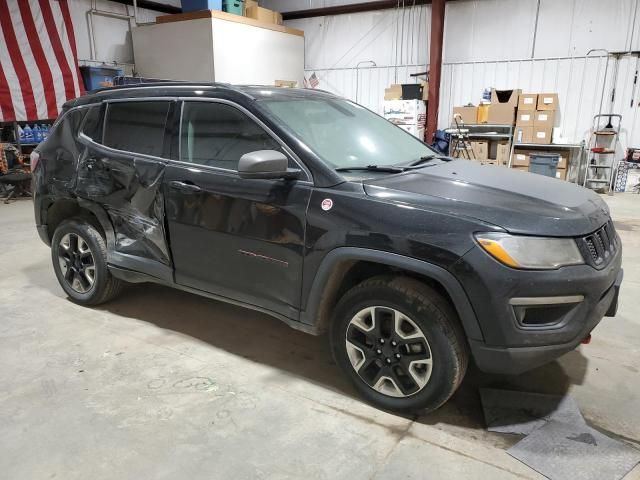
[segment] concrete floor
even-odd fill
[[[618,317],[604,320],[595,332],[592,343],[564,356],[558,361],[519,377],[487,376],[472,369],[457,394],[443,408],[428,417],[408,418],[379,411],[361,402],[333,364],[324,338],[306,336],[265,315],[155,285],[131,286],[120,299],[94,310],[75,305],[66,299],[54,276],[48,250],[36,236],[30,199],[0,207],[0,477],[10,479],[188,479],[246,478],[269,479],[306,478],[321,479],[480,478],[542,478],[503,451],[519,438],[486,432],[476,387],[485,386],[574,395],[590,425],[608,434],[640,446],[640,196],[620,194],[604,198],[609,202],[624,244],[625,278]],[[640,465],[626,477],[640,480]]]

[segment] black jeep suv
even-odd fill
[[[454,393],[465,373],[470,355],[483,371],[515,374],[548,362],[577,347],[605,315],[614,316],[621,277],[621,245],[605,203],[591,191],[552,178],[440,156],[419,140],[359,105],[324,92],[256,86],[238,87],[219,84],[163,83],[101,90],[68,103],[47,140],[32,154],[36,225],[42,239],[51,246],[53,267],[63,289],[78,304],[95,305],[115,297],[125,282],[155,282],[265,312],[302,331],[318,334],[329,329],[334,358],[362,395],[380,407],[397,410],[436,409]]]

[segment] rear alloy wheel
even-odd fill
[[[392,308],[377,306],[360,310],[350,321],[346,333],[346,349],[353,368],[370,387],[383,394],[394,397],[405,397],[415,394],[425,387],[431,375],[433,363],[430,346],[424,334],[415,322],[401,312]]]
[[[465,337],[454,309],[446,298],[429,286],[413,278],[398,276],[379,276],[367,280],[349,290],[340,300],[334,311],[334,320],[331,326],[331,345],[336,362],[344,371],[362,396],[378,407],[401,412],[433,411],[447,401],[462,381],[468,364],[468,349]]]
[[[64,280],[70,288],[79,293],[84,294],[88,292],[93,286],[95,282],[96,267],[94,257],[86,241],[76,233],[69,233],[63,236],[58,246],[58,257],[60,268],[62,272]]]
[[[53,235],[51,252],[54,269],[59,282],[71,300],[82,305],[96,305],[107,301],[118,295],[122,288],[123,282],[112,276],[107,265],[107,251],[106,242],[102,235],[92,223],[86,219],[80,217],[63,221],[58,227]]]

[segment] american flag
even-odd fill
[[[78,68],[77,53],[73,26],[69,9],[68,0],[0,0],[0,121],[51,119],[57,117],[63,103],[84,93],[84,87]]]
[[[311,88],[315,89],[319,84],[320,83],[318,77],[317,78],[315,71],[309,78],[309,83],[311,87]]]

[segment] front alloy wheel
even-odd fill
[[[346,349],[352,367],[369,386],[382,394],[394,397],[405,397],[416,394],[426,386],[431,375],[433,363],[430,346],[423,332],[413,320],[396,309],[378,306],[361,309],[350,321],[346,333]]]
[[[64,280],[70,288],[79,293],[83,294],[88,292],[93,286],[95,282],[96,269],[93,254],[87,242],[76,233],[67,233],[61,239],[58,246],[58,259],[60,267]]]
[[[450,301],[432,287],[416,279],[398,275],[382,275],[367,279],[346,292],[335,307],[331,329],[331,346],[336,362],[362,396],[376,406],[400,412],[423,413],[434,410],[444,403],[457,389],[465,373],[468,361],[467,343],[456,313]]]

